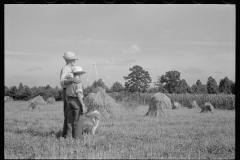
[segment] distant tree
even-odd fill
[[[105,89],[106,89],[106,86],[102,79],[98,79],[96,82],[95,80],[91,86],[92,89],[97,87],[101,87]]]
[[[146,72],[141,66],[136,65],[129,69],[131,72],[128,76],[124,77],[126,76],[123,77],[126,82],[125,83],[125,87],[126,91],[133,93],[134,92],[142,92],[142,93],[146,92],[149,87],[152,80],[147,70]]]
[[[230,80],[226,77],[225,78],[220,80],[219,87],[219,92],[221,93],[230,94],[231,92],[231,84]]]
[[[26,85],[24,85],[24,93],[22,95],[22,100],[27,100],[31,99],[32,95],[32,92],[30,88]]]
[[[60,90],[58,86],[54,87],[56,88],[51,88],[50,92],[52,96],[53,97],[54,97],[56,101],[58,101],[62,98],[60,97],[59,96],[59,90]]]
[[[44,88],[45,90],[52,89],[50,85],[48,83]]]
[[[110,88],[110,92],[119,92],[123,91],[124,88],[122,84],[118,82],[114,82],[116,83],[113,83],[112,87]]]
[[[14,99],[16,99],[16,95],[18,91],[18,90],[16,86],[12,86],[9,91],[10,98],[11,97]]]
[[[159,92],[159,88],[157,87],[150,87],[147,91],[147,93],[158,93]]]
[[[168,92],[164,87],[164,86],[161,82],[161,77],[158,76],[157,82],[154,82],[154,86],[157,87],[158,91],[159,92],[164,93],[168,93]]]
[[[197,85],[195,84],[194,83],[191,87],[192,90],[195,95],[197,92]]]
[[[32,95],[31,98],[35,97],[36,95],[37,97],[38,92],[38,88],[35,86],[31,88]]]
[[[207,86],[208,95],[209,94],[217,94],[218,92],[218,88],[216,80],[210,76],[208,79],[207,83],[206,87]]]
[[[189,86],[189,88],[187,90],[188,93],[193,94],[194,93],[193,89]]]
[[[39,96],[41,96],[45,99],[46,98],[45,89],[44,88],[46,87],[40,87],[40,85],[37,89],[36,95],[35,96],[41,95]]]
[[[163,85],[164,83],[164,90],[165,88],[168,92],[169,93],[176,93],[178,85],[179,85],[180,79],[180,72],[176,71],[169,71],[164,74],[166,75],[162,75],[160,78],[160,81]]]
[[[49,84],[47,85],[44,87],[43,86],[43,90],[44,94],[43,92],[43,97],[45,100],[50,97],[54,97],[54,99],[56,95],[57,97],[58,92],[57,94],[57,90],[56,92]]]
[[[25,91],[25,90],[22,83],[20,83],[16,93],[15,95],[15,99],[19,100],[23,100],[24,96],[23,98],[23,95]]]
[[[196,83],[197,86],[201,86],[202,84],[200,80],[198,79]]]
[[[56,97],[55,98],[56,101],[62,101],[62,89],[59,89],[58,92],[58,96]]]
[[[178,94],[183,93],[189,93],[190,92],[190,88],[185,79],[181,79],[183,80],[180,80],[176,90],[176,93],[180,93]]]
[[[234,82],[230,80],[230,84],[231,88],[230,86],[231,90],[231,93],[234,94],[235,94],[235,83]]]
[[[87,86],[87,87],[83,89],[83,92],[85,98],[90,92],[91,94],[92,88],[91,86]]]
[[[198,94],[204,94],[208,93],[206,85],[203,85],[200,80],[197,80],[196,85],[196,89],[194,88],[195,89],[192,88],[195,93]]]
[[[7,86],[3,86],[5,87],[5,96],[9,96],[9,88]]]

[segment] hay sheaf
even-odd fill
[[[200,113],[204,113],[209,112],[214,113],[214,108],[210,102],[205,102],[204,106],[202,106],[202,109]]]
[[[199,108],[198,103],[197,105],[196,101],[192,101],[194,102],[191,102],[191,108]]]
[[[101,87],[98,86],[94,88],[91,92],[92,93],[96,93],[100,91],[104,91],[106,90]]]
[[[30,108],[32,108],[32,110],[37,109],[42,109],[43,107],[41,106],[46,105],[46,103],[43,98],[39,95],[39,96],[36,97],[29,101],[30,102],[29,106],[27,110]]]
[[[164,117],[167,115],[170,115],[169,111],[172,107],[172,105],[171,101],[165,94],[161,93],[157,93],[155,94],[151,97],[149,105],[149,109],[147,113],[146,112],[146,116],[159,117],[157,116]]]
[[[56,101],[54,97],[49,97],[46,101],[48,102],[46,103],[53,104],[56,102]]]
[[[112,109],[115,105],[116,104],[114,99],[108,95],[105,91],[106,90],[101,90],[95,93],[91,93],[86,97],[84,98],[84,102],[87,107],[87,112],[93,111],[94,110],[98,110],[104,117],[108,119],[114,116],[112,110]]]
[[[9,96],[5,96],[4,98],[4,102],[8,102],[13,101],[13,98]]]
[[[176,101],[173,103],[173,105],[172,109],[180,109],[182,107],[180,103]]]

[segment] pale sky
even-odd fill
[[[125,83],[123,76],[130,74],[129,68],[138,65],[149,72],[152,82],[156,82],[157,78],[169,71],[174,70],[181,72],[180,79],[185,79],[190,87],[196,83],[198,79],[204,84],[206,84],[208,77],[212,76],[217,82],[226,77],[235,82],[235,69],[236,7],[235,5],[165,5],[150,5],[144,4],[139,5],[135,4],[129,5],[107,5],[90,4],[72,5],[68,4],[64,5],[4,5],[4,17],[5,85],[9,87],[14,86],[18,86],[20,82],[30,87],[37,86],[46,86],[48,83],[51,87],[60,86],[60,71],[65,64],[63,57],[64,53],[68,51],[74,52],[79,59],[75,64],[81,66],[87,72],[82,78],[84,87],[92,84],[97,77],[102,78],[109,88],[117,81],[124,85]],[[93,64],[96,61],[97,74]]]

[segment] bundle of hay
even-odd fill
[[[8,96],[5,96],[4,98],[4,102],[14,101],[13,100],[13,98]]]
[[[180,109],[182,107],[180,103],[176,101],[173,103],[173,105],[172,109]]]
[[[49,99],[48,97],[46,101],[48,102],[46,103],[53,104],[55,103],[55,98],[53,97],[49,97]]]
[[[30,108],[32,108],[32,112],[34,109],[42,109],[42,106],[45,105],[46,105],[46,103],[43,98],[39,95],[40,96],[38,96],[34,98],[30,101],[28,102],[30,102],[29,106],[27,110]]]
[[[102,89],[95,93],[91,93],[86,97],[84,98],[84,102],[87,107],[87,113],[94,110],[98,110],[104,117],[105,118],[109,119],[110,118],[113,116],[114,116],[112,110],[112,109],[115,105],[116,104],[114,99],[107,94],[104,89]]]
[[[164,117],[166,116],[166,114],[170,115],[169,112],[169,111],[172,107],[171,101],[165,94],[161,93],[157,93],[155,94],[151,97],[149,105],[149,109],[147,113],[146,112],[146,116],[159,117],[157,116]]]
[[[200,113],[204,113],[209,112],[213,113],[214,112],[214,108],[210,102],[205,102],[204,106],[202,106],[202,109]]]
[[[197,103],[195,102],[197,101],[194,101],[189,104],[191,104],[191,108],[198,108],[199,107]]]
[[[96,93],[100,91],[104,91],[106,90],[101,87],[98,86],[95,88],[90,92],[95,93]]]

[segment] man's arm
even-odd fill
[[[65,85],[67,85],[74,82],[75,83],[79,83],[82,81],[80,79],[73,77],[75,78],[70,77],[66,77],[63,81]]]
[[[69,84],[73,82],[76,83],[78,83],[82,81],[76,78],[73,78],[73,77],[69,75],[69,71],[70,72],[68,68],[63,68],[61,71],[60,78],[60,82],[62,87]]]

